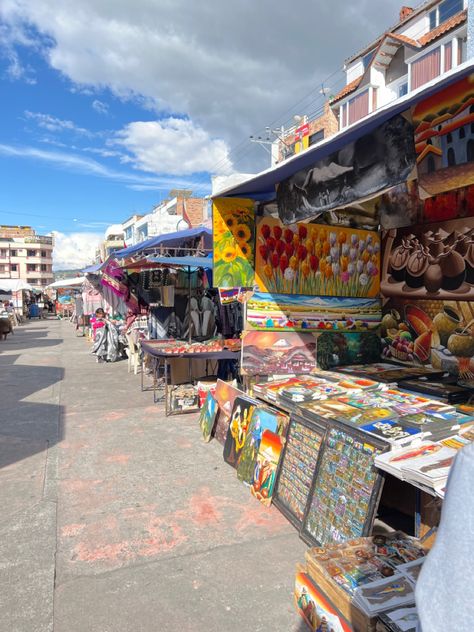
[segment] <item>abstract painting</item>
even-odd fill
[[[365,331],[378,328],[381,320],[381,304],[379,299],[320,297],[255,292],[246,304],[245,321],[245,329],[250,330],[279,331],[315,331],[319,332],[327,330],[346,331]]]
[[[380,237],[376,232],[336,227],[329,227],[313,224],[297,224],[285,227],[278,219],[267,217],[259,219],[257,224],[255,281],[258,287],[263,292],[317,296],[362,297],[377,297],[379,292],[380,260]]]
[[[248,287],[254,285],[254,239],[255,217],[253,200],[233,198],[216,198],[213,202],[213,242],[214,278],[213,282],[215,287],[226,288]]]
[[[256,402],[240,396],[235,398],[223,451],[224,460],[233,467],[237,467],[240,454],[243,448],[250,424],[250,421]]]
[[[253,410],[244,444],[239,456],[237,468],[237,475],[238,479],[250,485],[252,484],[257,457],[261,441],[262,433],[267,429],[277,434],[279,423],[279,419],[282,415],[278,411],[263,407],[256,407]]]
[[[325,211],[349,205],[356,200],[362,199],[406,181],[414,167],[416,158],[412,123],[401,115],[397,115],[371,132],[346,145],[338,151],[316,162],[310,167],[300,170],[277,186],[277,199],[279,216],[286,225],[304,219],[311,219]]]
[[[438,92],[416,105],[413,111],[414,132],[418,180],[421,197],[427,197],[474,183],[474,101],[474,84],[470,75]]]
[[[209,391],[200,413],[199,423],[205,441],[209,443],[218,411],[217,402]]]
[[[224,444],[226,439],[230,419],[235,399],[237,396],[245,397],[245,393],[237,388],[235,383],[227,382],[219,379],[217,381],[216,390],[214,396],[217,402],[219,411],[214,433],[216,439],[222,444]]]
[[[241,374],[246,375],[270,375],[303,374],[308,373],[316,367],[316,337],[310,333],[269,332],[263,331],[248,331],[242,333],[242,345]]]
[[[468,301],[418,300],[414,302],[409,299],[396,298],[388,301],[384,307],[384,315],[382,321],[382,353],[384,358],[418,366],[429,366],[440,371],[444,371],[468,381],[474,379],[474,302]]]
[[[386,297],[400,297],[445,299],[452,300],[474,300],[474,217],[439,222],[386,231],[382,243],[383,258],[381,280],[381,292]]]
[[[270,506],[272,498],[278,466],[283,445],[283,440],[281,436],[269,430],[264,430],[262,435],[256,462],[251,489],[251,493],[261,502],[265,505]]]
[[[369,364],[380,360],[381,348],[380,334],[374,332],[360,333],[351,333],[325,332],[318,335],[316,344],[317,346],[317,361],[318,367],[327,370],[340,366],[351,364]]]

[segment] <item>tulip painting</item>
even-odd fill
[[[256,281],[261,291],[273,293],[292,294],[301,294],[309,296],[372,297],[378,296],[380,286],[380,238],[376,232],[312,224],[295,224],[291,226],[285,226],[276,218],[261,218],[257,225],[256,250]]]
[[[228,198],[216,198],[213,204],[213,246],[214,268],[214,286],[221,288],[247,287],[254,285],[254,237],[255,217],[253,201],[248,199]]]

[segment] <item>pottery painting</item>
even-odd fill
[[[474,183],[474,94],[473,74],[469,76],[449,86],[416,105],[413,111],[414,134],[419,188],[423,198]]]
[[[204,403],[201,410],[199,421],[200,427],[203,434],[203,439],[207,442],[210,440],[215,421],[218,411],[218,407],[216,401],[210,392],[208,392]]]
[[[386,297],[432,298],[446,300],[474,300],[474,217],[467,218],[386,231],[382,243],[382,269],[381,292]]]
[[[255,217],[253,200],[233,198],[216,198],[213,202],[213,232],[214,286],[224,288],[248,287],[254,285],[254,237]]]
[[[255,467],[253,475],[253,480],[251,488],[251,493],[265,505],[270,505],[273,493],[276,478],[276,474],[280,458],[283,445],[283,440],[281,436],[269,430],[264,430],[261,439]]]
[[[373,332],[361,333],[351,333],[323,332],[317,338],[317,362],[319,367],[325,370],[329,370],[336,367],[353,364],[368,364],[376,362],[380,359],[381,347],[380,337],[378,333]]]
[[[306,374],[316,367],[316,339],[314,335],[309,333],[268,332],[263,331],[247,331],[242,333],[242,348],[241,371],[242,375],[284,375],[293,373],[298,374]]]
[[[381,305],[379,299],[340,298],[334,297],[312,297],[297,295],[269,294],[256,291],[246,304],[245,321],[245,329],[250,330],[254,329],[268,331],[311,331],[320,332],[328,330],[337,331],[366,331],[378,328],[381,318]]]
[[[467,381],[474,379],[474,303],[467,301],[418,300],[414,302],[397,298],[388,301],[384,308],[384,315],[382,319],[382,353],[384,358],[410,364],[431,366],[435,369],[445,371]]]
[[[264,292],[313,296],[364,297],[377,297],[379,292],[380,260],[380,238],[378,233],[354,229],[324,226],[313,224],[299,224],[285,227],[277,218],[260,218],[257,224],[256,257],[256,282],[260,290]]]

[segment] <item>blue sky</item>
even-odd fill
[[[350,5],[344,0],[322,3],[300,0],[297,12],[283,0],[240,0],[239,4],[210,0],[205,3],[183,0],[2,0],[0,7],[0,78],[1,96],[0,139],[0,223],[31,224],[41,232],[57,231],[56,267],[71,267],[87,263],[106,225],[122,221],[134,212],[146,213],[173,188],[191,188],[197,196],[210,192],[210,176],[241,172],[255,172],[269,166],[269,157],[262,147],[249,142],[249,135],[266,137],[266,127],[292,126],[294,115],[313,114],[322,107],[321,84],[335,93],[343,84],[342,61],[396,21],[400,0],[385,0],[383,13],[377,0],[358,0]]]

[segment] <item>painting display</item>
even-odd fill
[[[216,401],[210,392],[208,392],[200,413],[199,422],[203,437],[206,442],[210,441],[216,418],[218,411],[218,406]]]
[[[387,229],[404,227],[418,223],[422,215],[423,203],[420,199],[416,180],[412,180],[396,186],[381,195],[373,201],[377,206],[380,218],[380,225],[383,229]]]
[[[317,363],[320,368],[327,370],[343,365],[361,363],[367,365],[380,359],[381,347],[380,337],[378,333],[373,332],[361,333],[347,333],[325,332],[318,335],[317,340]]]
[[[259,219],[257,223],[255,280],[257,285],[262,292],[281,294],[297,294],[309,296],[374,297],[378,296],[380,285],[380,237],[376,232],[336,227],[331,228],[314,224],[297,224],[285,227],[279,220],[271,217]]]
[[[322,440],[326,429],[322,424],[315,424],[297,416],[291,415],[290,422],[275,491],[274,502],[293,524],[300,527],[302,523]]]
[[[277,470],[283,446],[283,440],[281,436],[269,430],[264,430],[261,439],[254,472],[253,481],[251,488],[252,495],[265,505],[271,505]]]
[[[413,120],[418,180],[421,197],[427,197],[474,183],[474,115],[474,84],[470,75],[415,105],[412,116]]]
[[[235,384],[218,379],[214,396],[217,402],[219,411],[214,433],[216,439],[222,444],[224,444],[226,439],[231,415],[234,403],[236,397],[240,396],[245,397],[245,393],[237,388]]]
[[[279,216],[286,225],[304,219],[310,219],[325,211],[345,206],[406,181],[414,168],[416,159],[412,124],[401,115],[397,115],[374,130],[323,159],[316,162],[310,167],[299,171],[279,184],[277,190],[277,199]]]
[[[474,380],[474,304],[469,301],[418,300],[414,303],[408,299],[395,298],[388,301],[384,307],[384,315],[382,321],[382,352],[385,358],[408,364],[431,367],[441,371],[447,372],[464,380]]]
[[[277,433],[279,425],[279,419],[282,415],[276,411],[263,407],[257,407],[253,409],[248,430],[246,436],[243,447],[239,456],[237,468],[237,478],[250,486],[253,482],[256,463],[259,449],[263,432],[267,430]]]
[[[303,525],[302,534],[315,543],[323,546],[329,543],[337,543],[368,534],[373,524],[375,501],[381,489],[381,478],[374,466],[374,457],[385,450],[387,445],[376,440],[369,440],[364,434],[357,433],[342,426],[336,425],[328,430],[323,446],[319,464],[313,483],[307,512]]]
[[[443,192],[423,200],[423,209],[422,214],[419,218],[420,223],[429,222],[438,222],[446,220],[457,219],[465,217],[470,217],[474,215],[474,184],[454,190]],[[383,228],[390,228],[393,226],[383,226]],[[413,221],[412,224],[418,223],[417,221]]]
[[[284,375],[292,373],[300,374],[308,373],[316,367],[316,339],[314,335],[309,333],[265,332],[253,331],[242,332],[242,345],[241,374],[246,375]]]
[[[307,573],[299,571],[296,575],[294,597],[295,595],[295,603],[298,611],[313,632],[322,632],[325,630],[333,632],[351,632],[352,628],[327,598],[327,597],[320,592]]]
[[[386,297],[432,298],[454,300],[472,300],[474,296],[474,218],[470,217],[388,231],[384,234],[382,245],[383,255],[381,286],[382,294]]]
[[[214,287],[225,288],[236,288],[254,286],[254,235],[255,221],[254,202],[248,199],[230,198],[215,198],[213,202],[213,259],[214,263],[213,276]]]
[[[228,427],[226,440],[224,445],[223,456],[225,461],[234,467],[237,467],[239,457],[244,445],[250,423],[250,419],[255,408],[255,402],[243,397],[237,396],[235,399]]]
[[[278,331],[314,331],[321,332],[326,330],[347,331],[365,331],[379,328],[381,318],[381,304],[379,299],[324,297],[314,297],[297,295],[273,294],[255,292],[246,304],[245,321],[245,329],[251,330]]]

